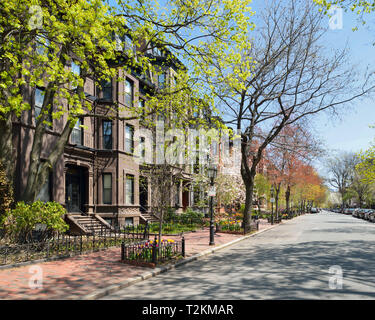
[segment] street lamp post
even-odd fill
[[[274,188],[272,184],[271,188],[270,193],[271,191],[271,222],[272,226],[274,222],[273,215],[273,204],[275,199],[274,198]]]
[[[210,183],[211,189],[209,193],[210,201],[210,238],[209,245],[214,245],[214,219],[213,204],[213,200],[216,193],[214,189],[214,181],[216,177],[217,173],[217,171],[216,167],[212,164],[208,167],[208,176],[210,179]]]

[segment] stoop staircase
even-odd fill
[[[142,219],[146,222],[151,223],[158,222],[159,220],[156,216],[150,213],[146,212],[142,212],[140,215],[141,219]]]
[[[115,232],[114,228],[108,223],[99,216],[97,215],[88,215],[76,214],[72,213],[66,215],[65,220],[70,226],[70,233],[75,234],[83,234],[87,235],[92,234],[98,234],[108,232]]]

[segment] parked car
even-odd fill
[[[358,217],[359,212],[360,208],[357,208],[353,210],[352,215],[354,217]]]
[[[310,209],[310,213],[318,213],[318,209],[313,207]]]
[[[369,221],[374,222],[375,222],[375,211],[373,212],[369,215]]]
[[[365,220],[369,220],[371,213],[372,215],[375,211],[370,209],[371,210],[367,210],[364,214],[364,218]]]
[[[361,209],[359,212],[358,217],[364,219],[365,217],[365,213],[369,211],[371,209]]]

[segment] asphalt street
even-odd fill
[[[126,288],[101,299],[178,299],[198,299],[202,300],[223,299],[375,299],[375,266],[374,262],[375,240],[375,224],[345,215],[323,211],[317,214],[308,214],[296,218],[260,234],[219,251],[200,260],[195,261]]]

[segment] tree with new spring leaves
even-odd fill
[[[189,2],[174,0],[159,3],[153,0],[137,2],[118,0],[113,7],[101,0],[41,0],[25,1],[5,0],[0,2],[0,159],[4,166],[8,179],[13,182],[16,168],[14,143],[17,123],[25,123],[35,130],[29,156],[31,161],[27,165],[26,187],[19,196],[20,200],[32,202],[40,191],[50,170],[62,155],[79,117],[102,118],[128,120],[147,115],[171,113],[172,108],[178,119],[197,124],[198,120],[191,115],[210,104],[210,96],[201,90],[197,80],[179,62],[178,58],[186,59],[188,67],[197,74],[200,67],[198,58],[204,54],[215,53],[222,48],[232,48],[232,53],[222,58],[223,65],[235,55],[234,50],[244,40],[243,36],[251,25],[249,0],[229,1],[194,0]],[[143,107],[135,103],[125,109],[114,103],[97,113],[95,97],[85,96],[85,87],[90,81],[99,87],[110,80],[123,81],[125,73],[133,72],[150,82],[150,89],[147,95],[147,106]],[[176,78],[168,80],[170,85],[163,88],[155,86],[155,79],[172,63],[176,69]],[[48,140],[48,132],[55,123],[61,124],[62,129],[54,133],[55,141]],[[42,102],[38,114],[32,112],[34,96]],[[35,114],[35,121],[30,115]],[[48,149],[44,147],[47,140]]]
[[[246,189],[246,197],[244,219],[245,228],[249,231],[255,174],[257,167],[263,156],[266,147],[278,136],[282,129],[299,122],[308,117],[324,111],[334,111],[369,93],[375,88],[371,78],[367,77],[361,84],[359,80],[362,75],[358,75],[348,62],[346,50],[338,51],[330,56],[326,56],[321,38],[326,30],[322,22],[324,17],[312,3],[294,0],[286,2],[273,1],[263,9],[259,16],[260,23],[257,23],[257,35],[251,44],[251,48],[246,47],[238,49],[237,60],[229,66],[222,65],[219,61],[214,59],[211,68],[215,69],[215,82],[207,80],[217,99],[218,108],[222,111],[227,124],[234,125],[242,139],[241,152],[242,156],[241,173]],[[207,75],[211,75],[210,68]]]
[[[335,0],[331,1],[323,0],[314,0],[314,2],[321,6],[322,9],[327,13],[329,9],[330,9],[334,6],[337,6],[341,8],[355,12],[359,15],[370,13],[374,11],[375,11],[375,2],[359,0]]]
[[[297,174],[299,166],[302,162],[308,162],[319,155],[320,151],[319,143],[315,140],[309,132],[301,126],[293,125],[284,128],[268,147],[265,158],[266,158],[268,165],[268,176],[274,186],[275,194],[275,208],[276,216],[278,219],[279,196],[282,187],[286,188],[285,194],[286,208],[289,215],[290,209],[290,195],[293,187],[297,180]]]
[[[359,162],[356,167],[357,170],[361,176],[363,181],[366,183],[374,183],[375,181],[375,145],[372,145],[368,150],[362,151],[357,155],[359,159]]]

